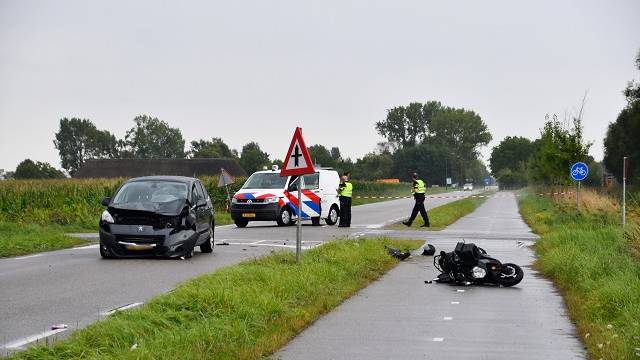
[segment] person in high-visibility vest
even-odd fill
[[[338,189],[337,190],[339,196],[340,206],[340,210],[339,227],[350,227],[351,219],[351,210],[352,198],[353,186],[346,175],[343,175]]]
[[[410,218],[406,221],[403,222],[403,224],[410,227],[415,219],[419,212],[422,217],[424,223],[421,227],[429,227],[430,224],[427,212],[424,206],[426,187],[425,181],[418,179],[418,176],[415,172],[412,177],[413,179],[413,185],[412,190],[415,202]]]

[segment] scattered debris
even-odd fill
[[[138,344],[136,343],[135,343],[131,346],[130,350],[134,350],[138,348]]]
[[[224,241],[222,242],[216,243],[215,245],[227,246],[230,245],[228,242]]]
[[[390,255],[400,260],[404,260],[408,258],[411,255],[410,252],[404,252],[400,250],[395,248],[389,247],[385,245],[385,247]]]
[[[608,329],[612,329],[614,327],[610,324],[609,324],[605,327]]]
[[[424,246],[423,251],[421,255],[426,256],[430,256],[434,255],[436,250],[434,246],[430,244],[428,244]]]
[[[433,282],[430,280],[425,280],[424,283],[426,284],[430,284]]]
[[[66,329],[68,328],[68,325],[66,324],[56,324],[51,326],[51,330],[55,330]]]

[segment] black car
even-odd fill
[[[204,254],[213,252],[214,218],[212,202],[202,183],[196,178],[173,176],[151,176],[130,179],[120,186],[113,198],[104,198],[101,203],[108,208],[103,213],[99,222],[100,234],[100,253],[103,258],[130,257],[182,257],[189,258],[193,256],[194,249],[197,245]]]

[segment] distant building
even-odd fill
[[[213,159],[215,158],[203,159],[101,159],[87,160],[83,166],[75,173],[74,178],[110,178],[123,177],[127,178],[154,175],[158,175],[199,176],[208,176],[219,175],[222,167],[233,176],[246,176],[246,173],[235,159]]]

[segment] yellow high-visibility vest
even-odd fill
[[[426,185],[423,180],[415,180],[416,183],[413,188],[413,192],[416,194],[424,194],[426,191]]]
[[[341,182],[339,195],[341,196],[348,197],[352,197],[353,186],[349,181],[342,183]]]

